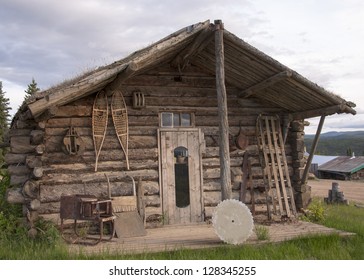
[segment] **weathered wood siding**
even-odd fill
[[[110,177],[112,197],[131,193],[131,182],[126,177],[127,173],[137,179],[141,178],[145,191],[146,216],[162,213],[159,180],[158,143],[157,130],[159,126],[159,113],[166,111],[181,111],[190,112],[195,115],[195,126],[201,128],[207,148],[202,154],[203,174],[203,204],[206,219],[211,216],[213,207],[221,200],[218,125],[216,87],[214,74],[205,73],[196,67],[188,66],[180,72],[176,69],[166,65],[129,79],[122,84],[121,88],[128,108],[129,130],[129,156],[130,170],[126,171],[125,157],[118,142],[110,115],[107,134],[98,162],[98,171],[94,173],[95,157],[92,137],[91,116],[93,103],[96,93],[53,110],[52,117],[45,121],[22,123],[11,131],[11,152],[6,156],[12,178],[12,185],[21,185],[31,178],[38,183],[40,207],[37,211],[42,215],[58,217],[60,196],[64,194],[89,193],[105,197],[107,196],[107,183],[104,173]],[[233,141],[241,129],[249,141],[248,151],[253,163],[252,170],[255,175],[256,201],[265,200],[261,193],[261,172],[255,136],[255,124],[257,116],[261,113],[277,113],[279,110],[268,104],[260,104],[251,99],[241,99],[237,97],[239,90],[227,85],[229,130]],[[232,197],[238,199],[242,177],[242,163],[245,150],[231,149],[231,161]],[[83,154],[70,156],[64,152],[63,138],[70,126],[74,127],[83,140],[85,147]],[[143,93],[145,97],[146,107],[139,109],[132,109],[132,96],[135,91]],[[292,166],[291,147],[286,145],[290,168],[293,174]],[[295,164],[301,166],[300,159],[295,159]],[[38,177],[33,173],[38,167]]]

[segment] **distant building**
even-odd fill
[[[314,174],[317,178],[319,176],[318,171],[319,166],[320,166],[338,157],[336,156],[316,155],[314,155],[312,161],[310,168],[310,173]],[[306,156],[310,155],[307,152]]]
[[[323,164],[318,166],[318,177],[324,179],[347,180],[360,180],[364,179],[364,156],[355,157],[354,155],[352,156],[339,156]]]

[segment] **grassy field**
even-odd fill
[[[334,205],[330,206],[324,206],[324,219],[321,219],[321,223],[327,226],[347,231],[356,233],[356,236],[350,237],[339,237],[338,235],[320,236],[301,238],[276,244],[231,246],[227,245],[209,249],[193,250],[186,249],[169,252],[149,253],[133,255],[111,254],[104,253],[90,256],[81,253],[75,254],[68,254],[67,247],[59,236],[58,230],[48,223],[43,222],[38,225],[41,233],[37,240],[30,240],[26,237],[26,233],[21,226],[13,227],[8,225],[11,234],[5,234],[4,227],[4,217],[0,217],[0,226],[3,230],[0,236],[0,259],[10,259],[14,260],[19,259],[50,259],[54,260],[59,259],[91,259],[102,260],[125,259],[140,260],[144,259],[177,260],[205,259],[209,260],[218,259],[223,259],[230,260],[235,259],[258,260],[310,260],[314,259],[333,260],[351,260],[355,259],[364,260],[364,208],[358,208],[352,205],[348,206]]]

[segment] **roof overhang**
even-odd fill
[[[277,107],[283,112],[289,115],[291,119],[301,119],[338,113],[346,113],[355,114],[355,105],[328,91],[319,86],[255,48],[226,30],[224,30],[225,74],[226,83],[238,89],[241,104],[246,99],[254,99],[262,103]],[[30,100],[28,104],[29,110],[35,119],[51,108],[61,106],[96,92],[107,86],[115,89],[124,81],[131,77],[147,71],[160,64],[168,63],[182,71],[185,65],[192,63],[215,76],[215,51],[214,38],[215,26],[206,21],[182,29],[157,42],[150,46],[134,53],[123,59],[95,70],[60,86],[39,93]]]

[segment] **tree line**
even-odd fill
[[[334,132],[323,133],[320,138],[316,150],[316,155],[344,156],[352,156],[353,154],[356,156],[364,156],[364,130],[362,131]],[[314,136],[315,135],[305,135],[305,140],[306,150],[309,152],[311,148]]]
[[[11,117],[10,112],[12,108],[10,106],[10,100],[5,95],[6,92],[3,88],[3,84],[0,80],[0,170],[3,169],[5,153],[6,153],[9,145],[9,141],[7,135],[10,127],[11,121]],[[39,91],[40,91],[34,78],[32,78],[31,84],[28,84],[27,89],[23,91],[25,91],[24,102],[25,102],[34,94]]]

